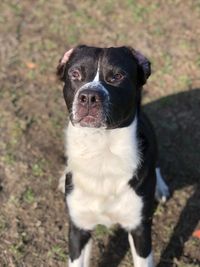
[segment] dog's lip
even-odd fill
[[[92,115],[88,114],[86,115],[81,117],[74,119],[76,118],[72,118],[72,120],[76,123],[80,123],[82,121],[87,121],[85,122],[89,121],[93,121],[99,118]]]
[[[82,127],[97,128],[101,127],[102,123],[102,120],[98,117],[90,115],[87,115],[83,117],[77,121],[74,121],[75,124],[77,124]]]
[[[88,123],[89,124],[95,122],[98,118],[91,115],[87,115],[83,117],[80,121],[81,122]]]

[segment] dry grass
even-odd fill
[[[200,242],[192,236],[192,231],[199,226],[199,168],[200,130],[199,109],[200,97],[199,90],[193,90],[200,88],[200,2],[196,1],[137,1],[91,0],[75,2],[68,0],[49,1],[43,0],[32,1],[3,0],[0,4],[0,78],[1,82],[0,95],[0,228],[0,265],[4,267],[66,266],[67,250],[67,217],[62,194],[57,191],[58,178],[63,167],[63,130],[67,116],[60,86],[55,77],[55,69],[59,59],[66,49],[81,43],[100,46],[109,46],[130,45],[142,51],[151,60],[153,72],[145,89],[144,99],[145,107],[154,122],[160,142],[161,158],[164,173],[174,191],[173,198],[164,206],[159,206],[156,212],[153,237],[156,262],[161,258],[160,267],[196,267],[200,265],[199,248]],[[105,253],[109,240],[105,231],[100,229],[95,237],[95,246],[92,266],[97,266],[97,258],[110,255]],[[120,233],[120,239],[114,240],[110,247],[112,256],[117,242],[121,250],[126,251],[126,238]],[[132,266],[129,252],[119,266]],[[114,260],[108,266],[114,266]]]

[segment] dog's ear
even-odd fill
[[[73,53],[74,49],[73,48],[69,50],[68,50],[59,61],[59,63],[57,67],[57,75],[60,80],[63,81],[65,80],[65,73],[66,65],[69,60],[72,53]]]
[[[138,84],[140,87],[144,85],[146,82],[151,73],[151,65],[149,60],[142,54],[139,51],[135,50],[131,47],[125,47],[127,51],[128,48],[129,54],[130,52],[136,61],[138,66]]]
[[[145,84],[148,78],[151,74],[151,64],[149,60],[142,54],[140,52],[133,49],[132,50],[133,55],[137,61],[138,65],[139,85],[142,86]]]

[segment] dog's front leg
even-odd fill
[[[92,239],[91,241],[91,235],[90,231],[87,231],[77,228],[72,221],[70,221],[69,230],[69,263],[68,267],[89,267],[90,255]]]
[[[134,230],[129,232],[129,241],[133,258],[134,266],[135,267],[154,267],[152,252],[151,243],[151,222],[147,222],[149,223],[144,223],[140,225],[137,229]]]

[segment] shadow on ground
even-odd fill
[[[173,227],[172,234],[169,239],[168,243],[164,245],[157,267],[170,267],[174,266],[174,260],[178,260],[183,256],[185,244],[192,234],[199,221],[200,209],[200,182],[199,184],[200,171],[199,162],[200,158],[199,154],[200,148],[200,89],[194,89],[188,91],[165,97],[144,106],[145,111],[153,121],[158,138],[160,154],[160,161],[163,172],[167,180],[172,192],[172,197],[174,192],[182,188],[193,185],[193,192],[182,209],[177,223]],[[102,260],[98,267],[117,267],[124,257],[129,247],[126,234],[122,230],[118,229],[114,235],[110,237],[107,247],[100,257]],[[200,264],[199,259],[191,258],[187,259],[188,264]],[[174,210],[172,216],[176,214]],[[165,219],[164,223],[168,223]],[[156,224],[155,229],[156,232]]]

